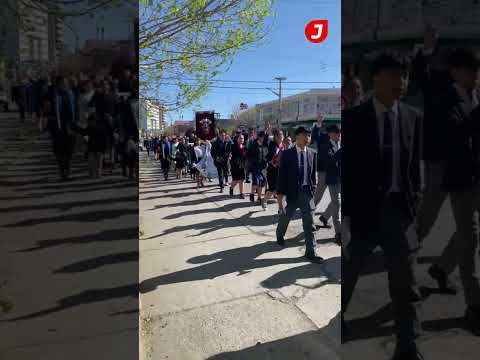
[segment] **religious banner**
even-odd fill
[[[195,112],[195,119],[196,133],[197,137],[203,140],[212,140],[215,136],[215,126],[216,128],[215,113],[213,112]]]

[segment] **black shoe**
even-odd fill
[[[303,256],[306,258],[311,261],[315,263],[322,264],[324,260],[323,258],[314,254],[307,253]]]
[[[341,333],[342,339],[348,337],[348,329],[344,320],[344,317],[342,312],[341,317]]]
[[[338,234],[335,234],[335,241],[334,241],[338,246],[342,246],[341,234],[340,233],[336,233]]]
[[[401,350],[397,347],[395,351],[395,353],[392,359],[393,360],[424,360],[424,358],[421,354],[417,349],[416,347],[412,348],[412,349],[407,351]]]
[[[282,247],[286,246],[285,245],[285,241],[283,237],[277,237],[277,244]]]
[[[324,228],[328,228],[332,227],[328,224],[328,221],[322,214],[319,218],[320,222],[322,223]]]
[[[444,294],[448,294],[455,295],[457,292],[456,288],[451,284],[446,273],[442,270],[438,264],[433,264],[428,270],[429,275],[434,279],[437,281],[439,290]]]
[[[243,193],[242,192],[239,196],[240,199],[245,199],[245,197]]]
[[[480,336],[480,305],[469,305],[466,310],[465,317],[466,326],[468,330],[472,332],[475,336]]]
[[[233,197],[234,195],[234,191],[232,187],[230,187],[229,192],[230,196]]]
[[[251,202],[255,202],[255,198],[254,194],[250,194],[249,198]]]
[[[250,183],[250,180],[248,179],[244,182],[246,183]]]

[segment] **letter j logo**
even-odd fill
[[[328,32],[328,20],[314,20],[309,23],[308,24],[305,29],[305,34],[308,40],[313,43],[319,43],[323,41],[327,38]]]

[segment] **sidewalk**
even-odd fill
[[[45,136],[39,137],[37,127],[29,121],[21,125],[15,112],[1,115],[0,128],[2,152],[0,184],[1,268],[0,277],[8,282],[1,295],[12,301],[14,309],[6,314],[0,314],[0,360],[48,359],[52,360],[79,359],[132,359],[138,356],[137,326],[131,326],[138,322],[137,303],[138,275],[138,256],[137,227],[127,227],[138,220],[138,194],[136,184],[126,180],[117,172],[100,180],[89,180],[86,165],[81,156],[74,158],[72,182],[60,182],[49,139]],[[26,136],[19,139],[17,135],[21,126]]]
[[[164,181],[157,162],[149,160],[141,154],[140,212],[144,233],[140,240],[140,285],[142,308],[141,312],[143,345],[147,357],[153,359],[198,360],[211,359],[273,359],[277,360],[306,359],[338,359],[340,350],[340,332],[338,317],[340,306],[340,248],[332,243],[333,231],[319,229],[319,254],[327,260],[323,265],[313,264],[303,259],[304,247],[301,220],[292,221],[286,237],[288,246],[283,250],[275,243],[276,207],[273,203],[266,212],[248,201],[229,197],[228,192],[220,195],[215,181],[199,191],[190,179]]]

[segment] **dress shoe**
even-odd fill
[[[348,329],[345,322],[344,317],[342,312],[341,317],[341,334],[342,340],[347,337],[348,337]]]
[[[416,347],[414,347],[410,350],[401,350],[397,347],[394,355],[392,359],[393,360],[424,360],[424,358],[421,354]]]
[[[312,262],[314,263],[321,264],[323,263],[324,259],[321,257],[316,255],[316,254],[307,253],[303,256]]]
[[[338,234],[335,234],[335,241],[334,239],[335,244],[339,245],[337,246],[342,246],[341,234],[340,233],[336,233]]]
[[[332,227],[328,224],[328,221],[322,214],[319,218],[319,219],[322,224],[324,228],[328,228]]]
[[[457,293],[457,291],[455,287],[451,284],[446,273],[442,270],[438,264],[433,264],[428,270],[429,275],[434,279],[437,281],[439,290],[443,293],[446,294],[451,294],[453,295]]]
[[[285,241],[283,237],[277,237],[277,244],[280,246],[284,247],[285,245]]]
[[[480,305],[469,305],[466,310],[465,317],[466,326],[474,335],[479,336],[480,336]]]

